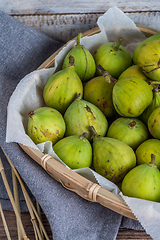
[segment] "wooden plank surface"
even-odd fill
[[[18,15],[14,15],[12,16],[21,22],[35,29],[44,33],[53,38],[58,39],[65,42],[77,36],[79,32],[84,32],[90,29],[97,27],[97,22],[98,18],[103,14],[99,13],[90,13],[84,14],[69,14],[65,15],[61,14],[51,15]],[[138,24],[146,26],[160,30],[160,12],[144,12],[140,14],[136,12],[132,12],[134,13],[126,13],[127,16],[132,19],[135,23],[136,24]]]
[[[152,238],[148,235],[147,235],[145,231],[136,230],[126,229],[119,229],[119,231],[116,240],[127,240],[131,239],[138,240],[138,239],[145,240],[152,240]],[[17,236],[16,221],[14,212],[6,211],[4,211],[4,214],[7,222],[11,237],[12,240],[16,240],[18,239]],[[30,240],[35,240],[34,233],[32,225],[30,218],[30,215],[27,213],[22,213],[22,220],[27,236]],[[52,236],[52,232],[49,224],[47,219],[45,215],[42,215],[42,221],[46,231],[50,240],[54,240]],[[4,227],[2,223],[1,216],[0,218],[0,240],[7,240],[6,233],[5,235]]]
[[[44,33],[53,38],[58,39],[65,42],[77,36],[79,32],[84,32],[90,29],[97,27],[97,22],[98,18],[103,14],[99,13],[90,13],[84,14],[69,14],[65,15],[61,14],[51,15],[11,15],[15,18],[21,22],[35,29]],[[136,12],[130,12],[125,14],[132,19],[135,23],[136,24],[138,24],[146,26],[160,30],[160,12],[142,12],[141,14]]]
[[[31,14],[57,14],[62,13],[60,14],[79,13],[102,13],[112,6],[116,6],[122,9],[123,11],[128,12],[136,12],[141,11],[145,12],[150,10],[151,11],[159,11],[160,9],[160,1],[158,0],[151,1],[149,0],[140,0],[142,1],[136,0],[118,0],[111,0],[113,1],[102,0],[96,1],[98,0],[83,0],[79,1],[75,0],[69,1],[71,0],[59,0],[61,1],[53,0],[27,0],[29,1],[21,0],[23,1],[15,0],[1,0],[0,3],[0,9],[10,14],[26,14],[24,15]]]
[[[84,32],[88,30],[97,26],[96,22],[98,18],[107,11],[110,7],[115,6],[119,7],[121,10],[137,24],[143,25],[154,28],[160,30],[160,0],[148,1],[150,0],[142,1],[137,1],[139,0],[131,1],[122,0],[120,1],[115,0],[109,1],[86,0],[79,1],[75,0],[71,1],[60,1],[46,0],[42,1],[36,0],[30,0],[26,1],[22,0],[20,5],[18,0],[13,1],[11,0],[0,0],[0,10],[5,12],[27,25],[50,36],[65,42],[77,36],[79,32]]]

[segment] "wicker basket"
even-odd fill
[[[49,155],[48,154],[44,154],[40,151],[30,148],[21,144],[19,144],[24,151],[34,160],[44,168],[48,174],[50,174],[53,178],[59,182],[66,188],[76,193],[86,200],[96,202],[120,214],[133,219],[137,220],[130,208],[126,204],[123,198],[110,192],[103,188],[99,185],[94,183],[75,172],[67,168],[62,164]],[[54,67],[55,57],[70,41],[61,48],[49,57],[38,69]],[[146,37],[156,34],[159,31],[140,25],[136,25]],[[100,29],[97,27],[82,34],[82,37],[86,36],[90,36],[96,34],[100,32]]]

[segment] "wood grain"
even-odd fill
[[[7,223],[10,234],[12,240],[17,240],[18,238],[17,234],[16,219],[14,212],[8,211],[4,211],[5,218]],[[35,240],[33,227],[32,224],[29,213],[24,212],[22,213],[21,214],[22,220],[24,228],[26,232],[27,237],[31,240]],[[50,239],[52,240],[52,232],[48,221],[45,215],[43,213],[42,215],[42,222],[47,233],[49,238]],[[6,233],[5,235],[4,227],[0,216],[0,239],[7,240]]]
[[[138,239],[145,240],[152,240],[152,238],[148,235],[147,235],[145,231],[136,230],[126,229],[119,229],[119,231],[116,239],[119,240],[127,240],[131,239],[138,240]],[[17,234],[16,221],[14,212],[8,211],[4,211],[4,214],[7,222],[11,237],[12,240],[17,240]],[[27,235],[30,240],[35,240],[34,233],[29,213],[22,213],[22,219],[24,227],[26,231]],[[52,236],[52,232],[48,221],[45,215],[43,213],[42,217],[42,221],[46,231],[50,240],[54,240]],[[0,216],[0,239],[3,240],[7,240],[4,229],[2,221]]]
[[[153,11],[159,11],[160,9],[160,4],[159,0],[149,1],[151,0],[140,0],[142,1],[137,0],[133,1],[134,0],[111,0],[113,1],[102,0],[96,1],[98,0],[87,0],[89,1],[83,0],[79,1],[75,0],[69,1],[71,0],[59,0],[61,1],[53,0],[33,0],[23,1],[22,0],[21,5],[19,0],[11,0],[5,1],[7,0],[1,0],[0,3],[0,9],[10,14],[26,14],[24,15],[31,14],[57,14],[62,13],[60,14],[79,13],[103,13],[108,9],[111,7],[116,6],[126,12],[137,12],[141,11],[146,12],[150,10]]]
[[[62,0],[61,1],[45,0],[41,1],[37,0],[33,0],[23,1],[20,5],[18,0],[13,1],[11,0],[0,0],[0,9],[5,12],[12,16],[21,22],[56,39],[60,40],[65,42],[77,36],[79,32],[84,32],[97,26],[97,19],[103,14],[111,7],[116,6],[120,9],[137,24],[143,25],[154,28],[160,30],[160,0],[148,1],[150,0],[140,1],[137,0],[133,1],[129,0],[129,1],[124,0],[118,1],[117,0],[107,1],[100,0],[100,1],[95,0],[91,1],[92,0],[84,1],[86,0],[79,1],[75,0],[71,1],[67,0],[66,1]]]
[[[28,25],[28,26],[33,28],[38,31],[42,32],[48,35],[49,36],[62,41],[65,42],[77,36],[79,32],[84,32],[90,29],[97,27],[97,22],[98,18],[103,14],[101,13],[82,13],[78,14],[55,14],[29,15],[12,15],[13,17],[24,24]],[[145,12],[143,11],[141,12],[126,12],[124,13],[136,23],[134,24],[138,24],[154,28],[158,30],[160,30],[160,12],[152,11]]]

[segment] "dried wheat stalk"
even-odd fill
[[[14,199],[13,197],[7,180],[2,162],[0,157],[0,170],[4,184],[13,207],[16,216],[17,222],[18,240],[29,239],[26,235],[21,219],[20,212],[19,198],[18,189],[18,185],[17,180],[19,181],[25,200],[31,217],[31,221],[33,226],[34,231],[36,240],[44,240],[44,236],[46,240],[50,240],[46,232],[42,222],[41,219],[41,214],[40,207],[38,202],[36,203],[37,207],[37,211],[29,196],[25,188],[23,181],[20,176],[18,172],[12,162],[4,151],[1,146],[0,146],[11,167],[12,171],[12,179],[13,183]],[[9,232],[5,234],[7,234],[10,232],[8,231]]]

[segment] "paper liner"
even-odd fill
[[[148,234],[155,240],[159,240],[159,231],[160,213],[160,203],[150,201],[141,199],[124,196],[122,192],[120,192],[120,194],[132,211],[135,216],[139,221],[144,228],[147,234]]]

